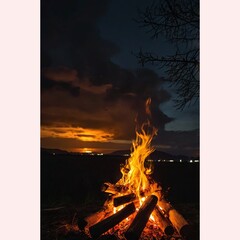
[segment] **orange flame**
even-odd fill
[[[151,146],[152,139],[157,133],[157,129],[151,126],[149,119],[147,122],[143,123],[139,130],[136,130],[136,139],[132,143],[132,152],[129,159],[127,159],[126,164],[121,167],[122,178],[116,183],[127,187],[129,192],[134,193],[137,197],[140,207],[146,197],[156,191],[159,190],[157,184],[150,178],[150,174],[152,174],[153,170],[152,165],[147,166],[145,161],[148,156],[156,149]],[[151,116],[150,108],[151,100],[149,97],[146,102],[146,113]]]
[[[148,98],[145,105],[146,112],[150,117],[151,115],[150,106],[151,102],[151,98]]]

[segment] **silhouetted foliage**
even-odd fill
[[[158,0],[160,1],[154,2],[143,11],[139,11],[139,17],[136,21],[151,34],[151,38],[158,38],[160,34],[165,36],[176,48],[175,55],[163,56],[156,53],[146,52],[141,49],[137,55],[138,60],[143,66],[147,63],[157,64],[160,68],[164,68],[172,85],[176,87],[177,97],[175,101],[177,109],[184,109],[185,106],[197,101],[199,98],[199,0]]]

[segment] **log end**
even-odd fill
[[[174,228],[171,226],[167,226],[164,231],[165,234],[169,236],[173,235],[174,232]]]
[[[152,200],[154,203],[156,205],[158,201],[158,197],[155,195],[151,195],[148,197],[153,199]]]

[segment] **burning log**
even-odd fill
[[[172,223],[179,233],[184,237],[188,237],[190,236],[192,231],[191,228],[191,227],[181,214],[176,211],[175,209],[171,209],[169,212],[169,218]]]
[[[135,212],[135,206],[132,202],[125,207],[124,208],[113,215],[90,227],[89,230],[92,237],[95,238],[99,237],[99,236],[119,223],[130,215],[134,212]]]
[[[113,203],[114,207],[116,207],[132,201],[136,198],[136,195],[133,193],[130,194],[118,197],[116,197],[113,199]]]
[[[128,229],[125,234],[126,239],[129,240],[135,240],[139,239],[140,236],[147,223],[149,218],[157,203],[158,199],[155,195],[152,195],[148,197],[140,208],[136,216]]]
[[[153,216],[157,223],[159,227],[165,234],[169,236],[173,235],[174,231],[174,230],[173,226],[172,226],[170,221],[164,216],[159,207],[160,206],[156,206],[153,213]]]
[[[101,189],[103,193],[104,192],[113,194],[120,193],[124,188],[125,190],[125,187],[120,185],[116,185],[109,183],[104,183]]]
[[[192,233],[191,227],[189,224],[179,212],[173,208],[171,204],[164,201],[159,201],[158,205],[159,205],[162,210],[168,215],[169,219],[178,232],[184,237],[187,237],[191,235]]]
[[[99,211],[92,214],[85,218],[84,221],[88,222],[87,223],[87,227],[89,227],[95,224],[105,218],[110,214],[111,210],[108,208],[105,207]],[[86,226],[85,224],[84,228]]]

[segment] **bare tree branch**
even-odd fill
[[[143,11],[139,13],[139,19],[136,20],[140,27],[145,28],[152,38],[158,38],[160,34],[164,35],[169,41],[175,45],[176,49],[176,53],[171,56],[161,56],[155,53],[139,51],[139,52],[136,56],[139,62],[143,65],[150,63],[158,65],[158,67],[165,69],[172,84],[177,90],[178,97],[175,101],[177,109],[184,109],[185,106],[197,101],[199,97],[199,0],[159,0],[158,2],[154,2]]]

